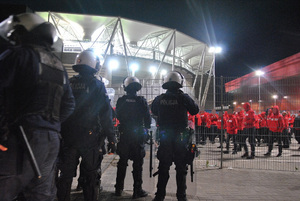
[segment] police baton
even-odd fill
[[[21,134],[23,141],[24,139],[25,145],[25,146],[27,150],[31,164],[38,179],[42,178],[40,170],[38,166],[37,162],[33,153],[30,145],[27,138],[23,128],[21,125],[19,126],[22,136]]]
[[[151,179],[152,175],[153,166],[152,168],[152,162],[153,152],[152,154],[153,150],[153,131],[150,131],[150,162],[149,166],[150,176]]]

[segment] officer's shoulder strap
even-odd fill
[[[48,50],[44,47],[32,46],[33,50],[36,52],[39,57],[39,62],[43,64],[61,71],[64,71],[64,68],[62,63],[59,59],[55,54]]]

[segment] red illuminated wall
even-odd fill
[[[265,73],[264,76],[263,74],[264,79],[261,79],[261,84],[263,84],[267,82],[270,82],[287,78],[295,76],[300,75],[300,52],[296,54],[279,61],[272,64],[261,69],[259,69]],[[225,84],[225,88],[226,92],[229,92],[238,89],[242,86],[247,85],[255,85],[257,84],[257,80],[251,78],[256,77],[255,72],[253,72],[239,78],[226,83]]]

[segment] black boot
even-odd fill
[[[133,174],[134,183],[133,187],[134,185],[134,192],[132,198],[133,199],[139,198],[141,197],[145,197],[149,194],[147,192],[142,189],[142,182],[143,184],[142,177],[142,171],[138,171],[134,172],[133,170],[132,174]]]
[[[159,170],[158,175],[157,190],[156,195],[154,199],[154,201],[163,201],[165,197],[166,193],[166,188],[169,178],[169,171],[167,168],[165,171]]]
[[[99,191],[98,180],[97,176],[97,172],[88,172],[90,173],[85,173],[86,175],[84,181],[84,183],[82,185],[83,190],[84,200],[89,200],[94,201],[92,200],[97,200]]]
[[[278,146],[279,152],[277,156],[278,157],[282,156],[282,145],[281,144]]]
[[[273,147],[274,146],[270,145],[268,147],[268,152],[265,154],[263,155],[267,156],[271,156],[271,154]]]
[[[249,156],[248,152],[246,152],[240,157],[245,158],[247,158]]]
[[[176,174],[177,191],[176,195],[178,200],[179,201],[183,201],[187,200],[186,197],[186,187],[187,189],[186,182],[186,176],[187,172],[185,171],[177,171]]]
[[[156,196],[155,197],[152,201],[164,201],[164,197]]]
[[[70,195],[72,182],[73,178],[58,178],[57,187],[57,195],[58,201],[69,201],[70,199]]]
[[[126,168],[128,167],[124,166],[126,167],[120,166],[118,164],[117,175],[115,187],[115,196],[121,196],[124,188],[124,181],[126,174]]]

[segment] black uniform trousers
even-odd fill
[[[255,129],[256,131],[255,127],[251,127],[253,128],[245,128],[243,129],[243,133],[241,139],[241,144],[243,148],[244,146],[245,153],[248,153],[248,148],[246,142],[247,137],[251,147],[251,155],[254,156],[255,156]]]
[[[282,133],[280,132],[274,132],[270,131],[269,134],[268,148],[268,152],[272,153],[270,152],[273,150],[273,146],[275,139],[277,140],[278,144],[278,149],[279,153],[282,153],[282,140],[283,142]]]
[[[186,135],[180,133],[176,130],[165,130],[161,129],[160,134],[160,144],[158,150],[157,156],[159,161],[158,172],[159,176],[158,177],[157,189],[156,196],[159,197],[164,198],[166,194],[166,186],[168,182],[169,176],[169,169],[174,161],[176,168],[176,174],[177,192],[176,194],[177,198],[186,198],[186,191],[187,185],[186,187],[187,164],[186,158],[187,154],[187,148],[189,137]]]
[[[133,171],[132,171],[134,182],[134,186],[133,184],[134,189],[138,191],[141,190],[142,186],[142,176],[143,166],[145,154],[145,147],[144,142],[143,135],[137,136],[133,136],[133,132],[127,132],[121,132],[120,137],[120,142],[118,143],[117,150],[117,154],[118,154],[120,158],[118,162],[117,169],[117,175],[115,188],[118,189],[123,190],[124,186],[124,180],[126,176],[126,171],[128,164],[128,160],[132,160],[133,162]]]
[[[58,132],[45,129],[28,129],[24,128],[30,145],[41,172],[42,177],[38,179],[34,172],[29,158],[27,153],[24,149],[18,150],[21,146],[16,138],[17,133],[11,133],[8,142],[8,151],[0,153],[0,201],[11,201],[22,191],[27,201],[50,201],[54,200],[56,195],[55,178],[55,162],[58,154],[60,141]],[[15,162],[20,159],[21,163],[16,166]]]
[[[99,178],[98,170],[101,164],[101,160],[100,159],[102,155],[100,151],[100,146],[98,141],[94,141],[96,142],[86,144],[82,141],[82,146],[78,147],[67,146],[63,146],[60,155],[58,168],[60,172],[57,183],[57,193],[58,201],[70,201],[70,194],[73,177],[76,177],[77,167],[81,156],[80,170],[83,176],[82,181],[83,192],[85,201],[97,201],[98,192]],[[77,127],[77,131],[83,135],[89,136],[87,129],[81,127]]]

